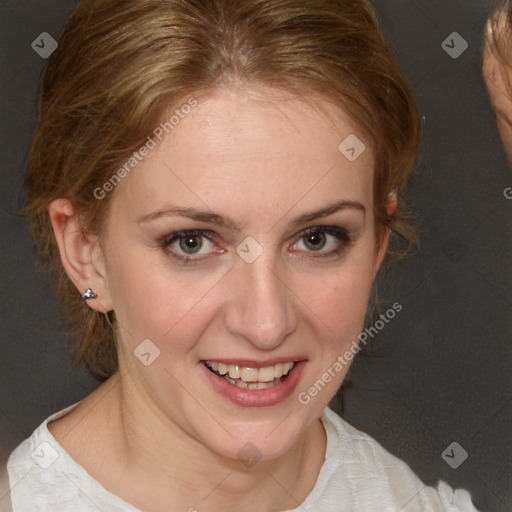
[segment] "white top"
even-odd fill
[[[321,418],[327,434],[326,456],[314,488],[300,507],[285,512],[472,512],[477,512],[467,490],[454,490],[444,482],[440,482],[437,489],[426,487],[405,463],[388,452],[375,440],[351,426],[327,407]],[[13,512],[134,512],[142,512],[104,488],[100,483],[92,478],[58,443],[47,428],[48,422],[66,414],[74,405],[51,416],[40,425],[29,438],[22,442],[10,456],[7,467],[9,474]]]

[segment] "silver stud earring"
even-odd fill
[[[89,299],[94,299],[98,296],[92,291],[93,290],[89,288],[83,293],[82,298],[84,303],[86,304],[86,301]]]

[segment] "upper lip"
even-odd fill
[[[202,361],[208,361],[215,362],[227,365],[237,365],[242,367],[253,368],[260,368],[291,362],[297,363],[306,359],[306,358],[298,356],[292,356],[286,357],[278,357],[270,359],[264,361],[260,361],[242,358],[216,358],[206,359]]]

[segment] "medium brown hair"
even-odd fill
[[[500,3],[488,20],[486,36],[486,42],[489,46],[489,48],[500,62],[508,66],[512,66],[512,0],[505,0]]]
[[[392,220],[393,231],[411,244],[415,238],[401,196],[418,150],[420,133],[420,122],[414,97],[400,70],[398,63],[380,31],[376,16],[367,0],[86,0],[78,7],[65,26],[57,49],[48,60],[41,91],[39,118],[29,154],[27,172],[29,199],[27,207],[31,229],[41,256],[54,274],[66,321],[76,341],[76,361],[84,361],[97,376],[107,377],[117,370],[115,335],[105,317],[84,306],[79,293],[63,269],[48,213],[50,202],[60,197],[69,199],[79,213],[85,233],[99,234],[113,193],[99,201],[94,194],[133,153],[144,144],[166,110],[171,106],[232,81],[253,86],[263,85],[294,92],[302,96],[315,93],[344,109],[371,138],[375,153],[374,197],[377,237],[381,237],[388,222],[385,206],[388,194],[395,190],[399,197],[398,208]]]

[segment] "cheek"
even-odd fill
[[[314,282],[309,283],[308,299],[306,303],[314,314],[317,320],[318,329],[323,331],[322,339],[338,349],[346,343],[356,338],[362,327],[367,308],[372,281],[372,274],[369,270],[351,272],[350,268],[332,274],[329,278],[315,284]]]
[[[175,337],[173,334],[182,328],[182,324],[186,324],[189,336],[194,336],[194,330],[199,328],[200,323],[196,321],[196,309],[204,311],[204,305],[208,304],[207,294],[214,286],[220,275],[206,273],[198,274],[191,270],[181,271],[175,270],[163,255],[160,249],[134,249],[124,245],[119,240],[110,256],[111,263],[107,269],[110,293],[123,340],[133,346],[148,338],[158,340],[171,337],[176,339],[175,349],[179,349],[181,336]]]
[[[306,317],[305,322],[313,327],[309,337],[313,342],[309,346],[311,357],[311,366],[304,380],[305,384],[301,388],[297,398],[300,404],[311,406],[318,415],[336,393],[345,377],[355,357],[359,343],[358,337],[363,327],[373,275],[371,261],[362,257],[355,259],[322,281],[308,283],[310,287],[309,301],[303,310]]]
[[[351,251],[347,258],[336,268],[332,272],[326,271],[320,274],[321,278],[316,282],[313,278],[307,286],[314,292],[313,296],[317,298],[320,310],[329,315],[335,325],[364,315],[366,311],[370,289],[372,285],[375,261],[375,243],[369,239],[363,241]]]

